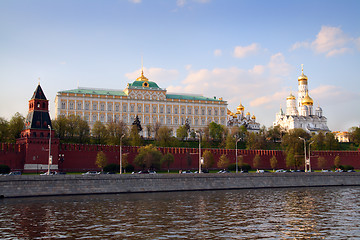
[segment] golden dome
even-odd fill
[[[145,77],[143,73],[143,69],[141,72],[141,76],[136,79],[138,81],[148,81],[148,78]]]
[[[302,100],[302,104],[305,105],[311,105],[312,107],[313,103],[313,99],[308,95],[308,91],[306,94],[306,95]]]
[[[246,115],[250,115],[250,112],[247,112]]]
[[[308,78],[305,74],[304,76],[303,67],[303,63],[302,66],[302,74],[298,77],[298,81],[301,82],[307,83]]]
[[[240,104],[237,108],[237,111],[244,111],[245,108],[244,107],[241,103]]]
[[[295,100],[296,99],[294,95],[292,95],[292,92],[287,98],[287,100]]]
[[[255,120],[256,118],[254,114],[251,118]]]

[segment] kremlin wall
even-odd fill
[[[119,163],[119,146],[92,145],[70,144],[53,144],[52,149],[57,149],[59,154],[63,154],[65,161],[59,161],[58,156],[54,156],[52,169],[67,172],[83,172],[91,170],[100,170],[95,164],[96,156],[99,151],[103,151],[106,155],[109,163]],[[45,172],[47,168],[48,157],[43,157],[48,155],[47,149],[39,144],[14,144],[2,143],[0,146],[0,164],[7,164],[13,171],[18,170],[28,172]],[[325,169],[330,169],[333,165],[335,156],[340,156],[342,165],[350,165],[357,169],[360,169],[360,151],[311,151],[311,165],[312,169],[319,169],[317,166],[317,158],[323,156],[327,162]],[[198,148],[158,148],[163,154],[170,153],[174,155],[175,159],[174,163],[170,165],[170,170],[187,170],[189,169],[198,170]],[[244,163],[251,165],[256,154],[260,155],[261,159],[261,163],[258,169],[271,169],[270,163],[270,159],[274,154],[278,161],[277,169],[286,169],[285,155],[283,151],[269,150],[238,150],[238,156],[242,155],[244,158]],[[202,151],[209,150],[213,153],[215,161],[214,168],[221,155],[225,154],[231,163],[235,163],[235,149],[201,149]],[[123,146],[122,149],[123,154],[128,154],[128,158],[129,164],[132,164],[139,147]],[[31,154],[37,152],[36,158],[26,156],[27,154],[26,148],[32,148]],[[190,167],[185,159],[189,153],[192,159]],[[29,164],[36,166],[28,170],[23,168]],[[168,168],[164,165],[161,169],[165,170]],[[37,157],[42,154],[43,158]]]

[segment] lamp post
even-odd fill
[[[306,154],[306,140],[303,138],[300,137],[298,138],[304,141],[304,147],[305,161],[305,172],[307,172],[307,166],[306,159],[307,161]]]
[[[199,135],[199,173],[201,173],[201,163],[202,165],[201,160],[201,133],[199,132],[197,132],[197,135]]]
[[[120,138],[120,174],[122,174],[122,140],[125,135],[124,133]]]
[[[238,173],[238,155],[237,146],[238,142],[242,139],[240,138],[236,140],[236,173]]]
[[[49,151],[48,166],[48,170],[47,175],[50,175],[50,165],[52,164],[51,153],[51,127],[52,126],[48,125],[50,135],[48,136],[50,136],[49,139]]]
[[[311,157],[310,150],[310,145],[315,142],[313,141],[309,143],[309,148],[308,152],[309,150],[308,155],[308,160],[309,170],[311,173],[311,166],[310,155]]]

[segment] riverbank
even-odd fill
[[[136,174],[132,175],[128,174],[118,175],[89,175],[85,176],[79,175],[52,175],[48,176],[32,175],[8,176],[0,176],[0,198],[23,197],[54,196],[69,195],[104,194],[154,192],[189,191],[236,189],[275,188],[300,187],[348,186],[360,186],[360,173],[332,173],[257,173],[237,174],[233,173],[223,174]]]

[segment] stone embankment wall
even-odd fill
[[[309,187],[332,186],[360,186],[360,172],[350,173],[343,173],[261,173],[237,174],[233,173],[225,174],[165,174],[143,175],[137,174],[131,175],[127,174],[119,175],[89,175],[85,176],[79,175],[57,175],[49,176],[31,175],[9,176],[0,176],[0,197],[4,198],[11,197],[53,196],[64,195],[99,194],[145,192],[184,191],[207,190],[236,189],[268,188],[291,187]]]

